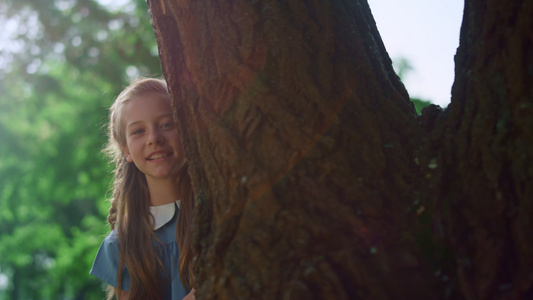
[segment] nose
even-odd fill
[[[150,145],[155,144],[159,144],[163,141],[163,137],[160,131],[156,129],[152,130],[151,130],[147,140],[147,144]]]

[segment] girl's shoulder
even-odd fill
[[[97,258],[99,256],[103,256],[108,258],[116,259],[117,256],[118,258],[119,248],[119,241],[118,237],[117,232],[116,230],[112,230],[104,239],[101,244],[99,250],[97,254]]]
[[[114,229],[106,236],[102,243],[102,246],[107,245],[111,246],[112,245],[119,247],[118,246],[118,235],[116,229]]]
[[[94,261],[90,273],[94,276],[104,281],[113,286],[116,286],[116,276],[120,259],[119,253],[118,238],[116,230],[114,230],[108,234],[102,242]],[[129,283],[129,278],[127,274],[124,278],[124,283],[123,288],[127,287]]]

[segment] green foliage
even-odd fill
[[[96,0],[4,0],[0,5],[0,23],[16,21],[18,29],[12,33],[13,44],[21,47],[0,47],[0,181],[0,275],[9,277],[7,286],[0,285],[0,299],[103,299],[102,283],[88,274],[99,244],[109,229],[105,222],[107,207],[105,196],[110,183],[110,168],[100,151],[106,140],[104,129],[108,106],[126,83],[130,74],[160,75],[160,68],[155,40],[145,1],[132,0],[120,9],[112,10],[102,6]]]
[[[401,80],[405,79],[405,78],[409,72],[413,70],[412,66],[408,60],[404,58],[398,58],[393,61],[393,66],[395,70],[395,71],[400,79]],[[431,102],[416,98],[410,98],[413,103],[415,107],[415,109],[418,115],[421,115],[422,110],[425,106],[426,107],[433,103]]]
[[[419,99],[415,98],[411,98],[411,100],[413,103],[415,107],[415,109],[418,115],[421,115],[422,111],[422,109],[432,104],[432,102],[426,101]]]

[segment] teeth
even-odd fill
[[[148,159],[151,160],[152,160],[160,158],[167,156],[169,155],[167,154],[156,154],[152,156]]]

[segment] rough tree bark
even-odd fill
[[[148,0],[166,79],[169,83],[180,131],[183,136],[196,195],[195,239],[199,254],[196,264],[197,299],[519,299],[533,296],[533,239],[531,235],[533,159],[532,29],[533,1],[467,0],[451,104],[444,112],[432,106],[418,119],[404,87],[394,72],[366,0],[306,1],[240,0]]]
[[[452,92],[452,102],[447,110],[437,116],[427,117],[430,125],[429,157],[437,167],[432,172],[426,199],[431,199],[433,223],[445,231],[444,239],[453,253],[453,274],[460,283],[461,291],[466,299],[533,299],[533,220],[533,165],[531,161],[533,155],[533,1],[477,1],[466,1],[459,48],[456,57],[456,77]]]

